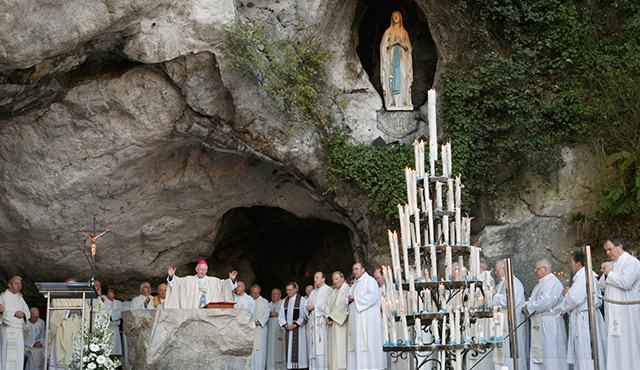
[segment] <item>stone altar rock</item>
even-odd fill
[[[127,336],[130,362],[134,369],[178,369],[182,368],[199,369],[250,369],[253,341],[252,330],[255,326],[251,316],[246,310],[228,309],[164,309],[155,311],[137,310],[123,312],[124,330]]]

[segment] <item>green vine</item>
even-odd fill
[[[389,146],[385,147],[371,146],[361,144],[356,146],[348,144],[349,136],[345,134],[339,134],[332,137],[325,146],[327,152],[328,182],[331,190],[335,190],[339,180],[351,181],[358,185],[371,199],[369,209],[375,213],[390,219],[397,218],[398,211],[396,205],[407,203],[404,166],[414,167],[413,148],[407,145]]]
[[[444,76],[445,88],[443,93],[446,133],[452,140],[456,170],[462,172],[467,185],[476,195],[485,194],[491,199],[506,195],[515,195],[524,171],[531,170],[547,177],[560,162],[559,149],[561,143],[600,143],[608,165],[602,173],[593,175],[601,177],[600,186],[596,191],[601,196],[594,211],[601,218],[613,223],[629,217],[637,219],[640,213],[640,3],[632,0],[608,2],[545,0],[491,0],[483,2],[459,0],[451,11],[460,19],[461,30],[468,32],[467,45],[474,53],[459,59]]]
[[[314,128],[327,137],[334,133],[335,122],[341,115],[340,91],[327,82],[325,67],[332,57],[332,53],[323,49],[320,38],[313,34],[304,33],[297,39],[275,39],[273,35],[266,32],[264,28],[249,21],[238,21],[228,34],[227,40],[231,65],[245,70],[256,80],[261,90],[284,116],[286,125]]]

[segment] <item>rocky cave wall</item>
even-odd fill
[[[282,118],[247,75],[229,66],[223,38],[237,18],[246,17],[263,24],[267,31],[284,39],[308,30],[316,32],[334,56],[328,67],[332,84],[344,91],[345,113],[344,127],[350,131],[355,142],[370,143],[377,138],[394,141],[376,127],[376,112],[382,108],[382,101],[361,63],[356,49],[366,35],[357,33],[367,12],[366,2],[351,0],[268,1],[224,0],[166,1],[156,0],[117,0],[93,2],[19,3],[0,8],[0,198],[0,279],[23,274],[27,282],[60,280],[69,275],[88,279],[88,268],[80,248],[86,245],[79,228],[90,228],[95,215],[98,229],[110,228],[110,232],[98,240],[97,277],[110,285],[119,287],[124,298],[134,295],[141,280],[162,281],[169,263],[188,273],[196,259],[208,258],[219,262],[228,257],[219,246],[223,216],[231,210],[257,206],[277,208],[300,219],[316,219],[336,225],[327,233],[344,235],[322,245],[350,243],[352,257],[375,265],[388,262],[385,228],[390,226],[367,212],[364,194],[346,183],[335,194],[326,192],[323,157],[319,136],[309,131],[291,131],[281,126]],[[566,199],[582,199],[591,182],[586,178],[568,193],[561,181],[539,189],[544,195],[524,198],[497,217],[479,215],[478,238],[488,257],[497,258],[511,251],[521,252],[535,246],[536,256],[552,252],[557,264],[576,238],[567,223],[569,215],[582,205]],[[444,3],[433,0],[408,2],[427,25],[438,53],[434,72],[415,90],[441,86],[440,74],[458,52],[455,24]],[[568,149],[567,180],[590,159],[588,150]],[[221,277],[227,268],[237,268],[248,277],[257,274],[236,256],[212,270]],[[527,253],[515,265],[530,276]],[[414,135],[401,139],[405,143],[427,133],[422,123]],[[38,297],[31,284],[24,284],[29,299]],[[552,196],[559,207],[545,206]],[[426,118],[424,106],[415,108]]]

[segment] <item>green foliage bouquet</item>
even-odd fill
[[[102,318],[98,312],[98,318],[96,319],[93,332],[89,331],[89,327],[85,328],[84,339],[83,345],[78,339],[74,343],[74,352],[71,369],[86,370],[84,369],[95,370],[109,370],[116,369],[116,363],[110,357],[113,347],[112,331],[109,318]],[[82,355],[82,367],[80,367],[81,357]]]

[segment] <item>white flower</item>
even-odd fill
[[[101,355],[97,357],[96,362],[101,365],[105,363],[106,363],[107,359],[105,356]]]
[[[97,365],[95,363],[91,362],[92,363],[87,364],[87,369],[91,369],[92,370],[97,368]]]
[[[92,352],[96,352],[101,348],[97,345],[92,343],[89,347]]]

